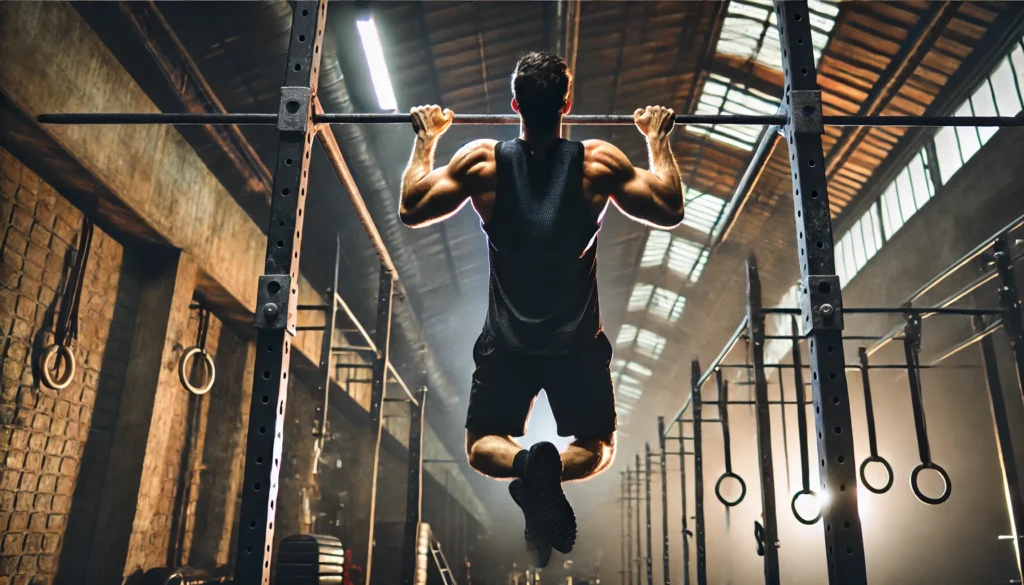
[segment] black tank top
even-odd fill
[[[488,237],[490,270],[489,306],[484,328],[498,343],[522,352],[547,355],[566,353],[578,342],[596,337],[602,328],[598,300],[596,252],[600,223],[594,220],[583,191],[583,143],[559,139],[550,146],[543,158],[534,157],[525,141],[518,139],[496,144],[496,196],[491,219],[482,227]]]

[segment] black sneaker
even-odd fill
[[[535,525],[534,503],[528,490],[521,479],[516,478],[509,485],[509,492],[515,502],[523,510],[526,526],[524,532],[527,549],[530,553],[536,568],[543,568],[547,566],[550,560],[552,549],[551,545]]]
[[[551,543],[552,547],[561,553],[566,554],[572,550],[576,539],[577,524],[572,508],[564,494],[561,481],[562,467],[560,456],[556,447],[549,442],[541,442],[531,447],[527,456],[524,483],[535,506],[536,525]]]

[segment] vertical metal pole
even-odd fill
[[[320,382],[315,391],[316,406],[312,423],[312,434],[315,439],[312,472],[309,477],[311,484],[305,490],[306,497],[317,492],[318,482],[319,464],[325,443],[327,439],[328,425],[329,396],[331,380],[335,327],[338,309],[335,293],[338,289],[338,285],[340,269],[341,237],[339,232],[336,236],[336,247],[332,283],[326,291],[327,305],[325,312],[324,327],[320,352],[319,373]],[[309,507],[309,524],[303,528],[312,533],[317,532],[316,519],[311,500],[306,502]]]
[[[626,541],[628,564],[623,566],[628,578],[628,585],[634,585],[632,563],[634,562],[633,551],[633,541],[632,537],[633,517],[632,476],[632,471],[627,468],[625,473],[627,514],[626,527]]]
[[[669,535],[668,534],[668,512],[667,508],[668,504],[667,483],[667,456],[664,417],[659,415],[658,419],[659,455],[659,467],[661,478],[661,507],[662,529],[662,545],[663,585],[670,585]],[[682,444],[680,444],[680,453],[684,450]]]
[[[786,135],[790,155],[800,271],[801,327],[808,332],[813,397],[822,490],[830,496],[823,512],[829,585],[850,585],[867,583],[863,539],[858,508],[856,467],[842,337],[843,319],[840,284],[835,272],[834,247],[821,137],[823,133],[820,90],[817,81],[810,26],[810,15],[806,0],[774,0],[783,57],[783,67],[786,86],[785,104],[789,111]]]
[[[682,538],[683,565],[682,570],[682,585],[690,585],[690,561],[687,496],[686,489],[686,447],[684,429],[682,421],[678,421],[679,426],[680,436],[679,442],[680,448],[680,486],[681,514]]]
[[[702,448],[702,433],[701,424],[702,410],[701,389],[699,385],[702,372],[701,371],[699,361],[695,359],[691,363],[691,385],[693,412],[694,487],[695,507],[696,554],[697,558],[696,573],[697,585],[707,585],[705,528],[704,517],[704,494]]]
[[[375,514],[379,468],[380,448],[382,433],[382,407],[387,380],[390,349],[391,321],[394,283],[393,273],[382,264],[380,269],[378,303],[375,336],[375,343],[377,350],[373,366],[373,377],[370,409],[371,421],[370,431],[374,434],[370,447],[372,451],[372,465],[370,491],[369,524],[367,546],[367,559],[365,567],[365,583],[370,585],[374,544]]]
[[[645,471],[644,475],[645,481],[645,504],[646,526],[646,546],[645,565],[647,576],[647,585],[653,585],[652,543],[652,508],[651,485],[651,459],[652,455],[649,443],[645,443]]]
[[[764,572],[766,585],[778,585],[780,581],[774,475],[772,455],[771,430],[767,383],[764,367],[765,318],[762,312],[761,287],[756,260],[753,255],[747,259],[747,311],[750,342],[749,347],[751,363],[753,367],[754,389],[756,408],[756,423],[764,534]]]
[[[422,451],[423,433],[425,421],[425,401],[427,393],[426,387],[421,387],[417,394],[418,405],[410,401],[410,415],[408,449],[408,476],[406,514],[403,548],[401,585],[414,585],[417,561],[417,538],[422,515],[422,466],[423,462]]]
[[[1008,237],[1004,234],[997,238],[994,244],[994,255],[997,271],[1000,277],[999,298],[1000,305],[1004,311],[1003,320],[1005,330],[1010,339],[1010,343],[1014,354],[1018,385],[1019,391],[1024,392],[1024,320],[1022,322],[1021,303],[1016,284],[1011,251]]]
[[[628,540],[626,534],[626,526],[627,522],[626,517],[626,476],[624,472],[620,472],[620,534],[623,541],[620,548],[621,557],[620,562],[620,585],[626,585],[626,573],[628,573],[626,562],[626,541]]]
[[[998,367],[994,342],[991,336],[984,336],[980,343],[989,394],[998,451],[1001,464],[1015,554],[1018,576],[1024,581],[1024,566],[1021,559],[1020,529],[1024,529],[1024,496],[1022,496],[1017,466],[1012,445],[1012,437]],[[975,330],[981,332],[985,327],[984,320],[979,316],[974,319]]]
[[[642,554],[643,556],[641,528],[640,487],[641,474],[640,457],[638,453],[635,457],[635,465],[636,489],[637,495],[636,499],[637,503],[636,524],[636,543],[637,553],[634,561],[636,564],[636,581],[637,585],[642,584]]]
[[[286,73],[279,106],[279,143],[274,176],[264,275],[260,277],[256,304],[257,352],[245,456],[239,531],[235,556],[235,583],[268,585],[270,578],[270,565],[287,396],[291,337],[295,335],[298,290],[299,256],[310,152],[315,133],[312,118],[312,96],[316,93],[327,1],[295,3],[291,29]]]

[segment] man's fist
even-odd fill
[[[637,109],[634,113],[634,121],[641,133],[650,138],[666,137],[672,130],[674,126],[675,116],[674,110],[660,106],[649,106],[643,109]]]
[[[411,116],[412,125],[418,136],[429,139],[438,137],[444,133],[450,126],[454,118],[454,112],[448,109],[442,110],[438,105],[428,105],[413,107],[410,112]]]

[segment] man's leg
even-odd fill
[[[523,450],[522,446],[509,435],[485,435],[481,436],[472,431],[467,431],[466,442],[466,450],[468,461],[473,468],[482,474],[498,479],[510,479],[516,477],[514,470],[514,464],[515,456]]]
[[[567,482],[584,480],[599,474],[610,466],[614,458],[615,445],[614,440],[614,433],[599,438],[589,439],[578,438],[561,453],[562,469],[562,481]]]

